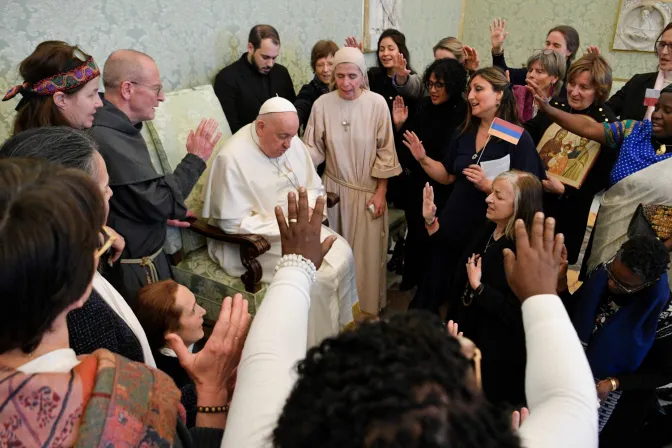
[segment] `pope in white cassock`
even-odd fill
[[[203,216],[227,233],[240,234],[258,234],[264,236],[271,245],[270,250],[257,258],[263,269],[262,282],[270,282],[275,272],[275,266],[282,255],[279,230],[273,209],[279,204],[287,217],[287,193],[293,192],[298,196],[299,187],[306,188],[310,205],[314,205],[318,196],[325,195],[324,187],[315,169],[308,150],[297,136],[299,121],[296,110],[290,101],[276,96],[263,103],[256,121],[242,128],[229,139],[214,159],[206,189]],[[358,312],[358,301],[353,253],[346,240],[327,227],[323,225],[321,239],[335,234],[337,238],[318,271],[316,283],[312,286],[308,338],[309,346],[318,344],[322,339],[334,335],[353,321],[353,311]],[[228,275],[239,276],[246,272],[240,261],[239,246],[208,240],[209,256],[219,264]]]

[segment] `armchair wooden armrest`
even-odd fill
[[[263,273],[261,265],[256,258],[266,252],[271,248],[270,244],[263,236],[255,234],[229,234],[223,231],[219,228],[208,224],[206,220],[194,218],[186,218],[191,224],[190,230],[207,238],[213,239],[217,241],[240,245],[240,255],[242,264],[246,268],[246,272],[241,277],[247,291],[253,293],[258,292],[261,288],[261,280]]]
[[[326,202],[327,208],[332,208],[340,202],[340,197],[337,193],[327,192],[326,197]]]

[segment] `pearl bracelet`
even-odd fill
[[[312,284],[316,283],[316,274],[317,270],[313,262],[300,255],[296,254],[288,254],[281,257],[276,266],[275,271],[276,272],[285,267],[297,267],[303,269],[309,276]]]

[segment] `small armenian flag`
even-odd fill
[[[647,88],[645,94],[644,105],[649,107],[657,105],[656,104],[660,96],[660,90],[652,89]]]
[[[492,123],[490,128],[488,134],[494,137],[497,137],[510,143],[516,145],[520,139],[524,131],[522,127],[518,126],[506,121],[499,118],[495,118]]]

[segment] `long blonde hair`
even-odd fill
[[[534,217],[536,213],[543,210],[543,189],[541,181],[534,175],[530,173],[516,170],[511,170],[502,173],[494,179],[493,184],[498,180],[504,180],[508,182],[512,189],[514,194],[514,208],[513,213],[505,228],[504,235],[511,240],[515,240],[515,223],[517,219],[522,219],[529,234],[530,234]]]

